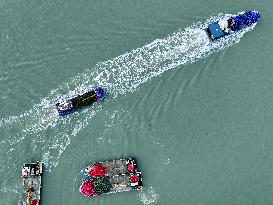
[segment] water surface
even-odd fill
[[[42,160],[45,164],[43,180],[42,204],[195,204],[273,204],[272,173],[272,125],[273,121],[272,104],[272,17],[272,1],[242,1],[232,4],[225,1],[136,1],[78,1],[73,3],[65,1],[1,1],[0,88],[1,92],[0,97],[0,154],[1,163],[0,204],[18,204],[21,181],[20,176],[20,167],[25,161]],[[80,169],[94,161],[116,159],[125,156],[136,156],[143,174],[144,186],[143,192],[134,192],[91,198],[86,198],[80,195],[78,188],[81,183]],[[246,32],[231,39],[231,45],[223,44],[210,50],[202,32],[197,29],[203,27],[197,22],[204,22],[220,13],[233,13],[254,8],[261,12],[262,18],[253,31]],[[65,118],[58,118],[52,110],[52,105],[56,100],[74,95],[98,84],[102,84],[107,88],[109,95],[106,101],[83,110]]]

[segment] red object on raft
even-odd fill
[[[93,166],[89,169],[88,174],[89,176],[93,177],[100,176],[104,176],[106,175],[106,171],[105,167],[101,166],[103,165],[97,164]]]
[[[83,195],[88,197],[91,196],[95,196],[96,194],[96,192],[94,190],[94,186],[92,181],[90,180],[86,180],[88,181],[84,181],[80,187],[80,191]]]
[[[135,167],[134,166],[133,164],[128,164],[127,168],[129,172],[130,171],[133,171]]]
[[[130,176],[130,180],[133,184],[134,183],[139,181],[139,177],[137,175],[134,175]]]
[[[38,205],[38,200],[37,199],[33,199],[32,201],[31,199],[30,205]]]

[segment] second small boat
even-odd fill
[[[83,94],[71,99],[69,99],[63,102],[60,102],[56,103],[56,108],[59,115],[62,116],[66,115],[75,111],[76,110],[81,108],[92,104],[97,101],[101,100],[105,95],[104,89],[100,87],[98,87],[96,88],[91,90]]]

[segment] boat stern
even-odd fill
[[[74,111],[74,107],[72,102],[73,101],[69,100],[61,103],[57,102],[59,103],[56,103],[55,107],[56,105],[56,109],[59,115],[62,116],[66,115]]]
[[[208,25],[207,32],[209,36],[212,40],[222,37],[228,34],[229,32],[228,28],[226,31],[223,29],[221,27],[219,23],[219,21],[217,22],[215,22]]]

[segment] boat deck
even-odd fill
[[[97,195],[129,191],[134,190],[138,190],[142,189],[142,183],[141,172],[137,170],[137,166],[135,158],[127,158],[125,159],[121,159],[110,161],[98,162],[82,170],[81,173],[84,176],[85,180],[82,184],[80,188],[80,192],[85,196],[93,196]],[[103,188],[108,187],[105,189]]]
[[[22,169],[22,184],[21,203],[23,205],[38,205],[40,200],[41,192],[41,188],[42,176],[41,178],[42,170],[42,163],[38,162],[34,163],[30,163],[26,164],[25,163]]]
[[[102,162],[101,165],[106,168],[106,173],[107,171],[108,176],[112,176],[124,174],[128,174],[126,160],[124,159],[119,159],[121,160],[110,161]]]

